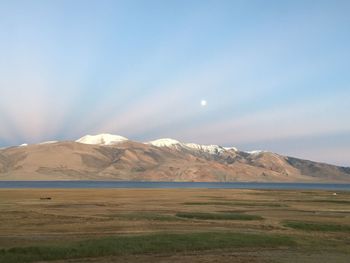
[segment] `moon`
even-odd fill
[[[205,107],[207,105],[207,101],[205,100],[201,100],[201,106]]]

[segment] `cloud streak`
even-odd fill
[[[347,70],[350,66],[350,38],[347,33],[350,20],[348,15],[349,3],[338,1],[331,3],[322,1],[316,6],[303,0],[286,3],[272,1],[263,5],[258,1],[250,3],[226,1],[215,4],[211,1],[199,1],[168,3],[150,2],[122,2],[104,1],[100,4],[89,2],[82,8],[81,3],[64,1],[53,4],[39,2],[22,6],[13,1],[0,4],[0,56],[0,142],[1,146],[50,140],[72,140],[87,134],[106,132],[115,133],[138,140],[149,140],[160,137],[172,137],[186,141],[250,147],[278,144],[279,151],[312,158],[350,165],[349,153],[340,143],[332,146],[320,141],[311,140],[312,136],[347,133],[350,129],[348,118],[349,114],[350,80]],[[290,150],[288,142],[295,138],[309,138],[309,149]],[[208,100],[207,108],[199,106],[202,99]],[[340,139],[346,144],[346,139],[341,135]]]

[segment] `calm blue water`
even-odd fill
[[[222,183],[192,182],[144,182],[122,181],[123,182],[115,181],[0,181],[0,188],[198,188],[221,189],[282,189],[293,190],[297,189],[302,190],[341,190],[350,191],[350,184],[332,184],[310,183],[265,183],[243,182]]]

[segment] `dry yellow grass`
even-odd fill
[[[316,231],[307,231],[295,229],[284,226],[285,221],[316,222],[322,224],[350,225],[350,192],[342,192],[335,196],[330,191],[297,191],[214,189],[0,189],[0,248],[18,247],[32,245],[49,245],[95,238],[122,235],[156,233],[226,232],[279,234],[290,236],[296,239],[298,246],[292,250],[275,249],[266,251],[253,249],[214,251],[206,252],[205,262],[230,262],[234,256],[240,262],[294,262],[293,259],[306,257],[304,262],[323,262],[319,259],[338,259],[333,262],[343,262],[350,257],[349,232]],[[175,216],[178,212],[195,213],[233,213],[262,216],[263,220],[212,220],[186,219]],[[160,258],[154,256],[153,261],[166,262],[176,262],[181,261],[194,262],[203,256],[194,253],[191,254],[164,255]],[[152,255],[130,256],[119,258],[120,261],[150,262]],[[92,262],[113,262],[114,258],[91,259]],[[77,260],[73,262],[85,262]]]

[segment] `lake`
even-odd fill
[[[341,190],[350,191],[350,184],[316,183],[271,183],[249,182],[157,182],[113,181],[0,181],[0,188],[172,188],[170,189],[179,188],[197,188],[220,189],[248,189],[295,190]]]

